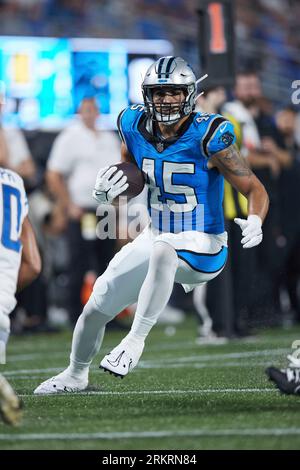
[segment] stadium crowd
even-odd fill
[[[177,53],[187,59],[195,66],[198,62],[198,54],[197,33],[198,23],[196,10],[198,6],[198,0],[66,0],[0,0],[1,34],[17,35],[57,36],[106,37],[144,39],[167,39],[172,42]],[[274,73],[274,67],[287,77],[299,75],[299,58],[297,52],[300,45],[300,35],[297,23],[300,13],[300,6],[297,0],[240,0],[235,3],[236,16],[237,58],[239,64],[251,60],[259,70]]]
[[[300,13],[299,1],[240,0],[236,6],[237,63],[248,72],[239,73],[235,90],[207,88],[204,97],[199,100],[198,107],[204,111],[224,113],[234,122],[240,145],[254,170],[265,185],[270,195],[271,209],[265,225],[263,243],[254,253],[243,253],[239,243],[239,235],[232,222],[234,217],[244,215],[244,205],[240,197],[228,187],[225,192],[225,213],[232,255],[224,273],[209,285],[206,294],[206,303],[213,319],[213,329],[219,335],[230,337],[247,334],[252,327],[300,322],[299,280],[300,276],[300,218],[298,206],[300,179],[300,166],[299,117],[291,102],[291,88],[286,94],[286,84],[299,77],[300,63],[295,51],[300,45],[300,36],[296,21]],[[30,171],[23,173],[29,197],[31,216],[37,235],[44,263],[43,271],[39,279],[19,296],[19,305],[13,317],[13,332],[50,330],[49,317],[56,325],[65,312],[69,310],[69,320],[72,325],[76,320],[79,303],[87,299],[94,280],[105,268],[105,264],[117,248],[114,244],[102,248],[107,258],[104,264],[95,263],[98,243],[90,234],[95,232],[95,221],[91,214],[93,208],[76,203],[65,196],[70,188],[63,187],[63,177],[70,178],[67,156],[60,167],[57,163],[60,143],[65,136],[36,132],[27,132],[19,147],[21,175],[26,159],[30,161]],[[176,53],[188,59],[197,71],[198,59],[196,0],[134,0],[126,2],[119,0],[86,1],[82,0],[21,0],[7,1],[0,1],[1,35],[73,36],[167,39],[173,43]],[[87,123],[90,116],[83,115],[81,110],[83,140],[90,138],[91,145],[100,150],[103,167],[109,162],[108,152],[96,140],[104,135],[95,136]],[[1,129],[0,138],[0,165],[16,163],[9,160],[15,153],[9,147],[8,137]],[[182,297],[181,292],[175,289],[172,304],[186,310],[192,309],[191,296]],[[75,252],[87,249],[90,254],[75,261]],[[86,155],[82,151],[82,161],[76,163],[83,171]],[[53,169],[61,176],[61,180],[53,181]],[[105,137],[113,141],[117,137],[112,134]],[[271,79],[276,75],[280,78],[275,84]]]

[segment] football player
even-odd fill
[[[137,309],[130,333],[101,362],[102,368],[122,377],[132,370],[137,364],[144,348],[145,339],[169,300],[174,282],[182,284],[186,292],[218,275],[225,266],[227,255],[227,235],[225,231],[222,206],[224,177],[248,199],[248,219],[235,219],[242,231],[242,244],[246,250],[262,242],[262,224],[268,210],[269,199],[264,187],[252,172],[235,145],[235,137],[232,124],[220,115],[212,114],[194,113],[196,93],[196,78],[190,66],[181,57],[162,57],[148,68],[142,85],[144,105],[129,106],[119,116],[118,125],[122,141],[122,160],[134,162],[147,177],[149,211],[151,219],[150,225],[132,242],[123,247],[113,258],[104,274],[96,281],[93,292],[77,322],[74,332],[69,367],[58,375],[44,382],[35,389],[36,394],[64,392],[84,390],[88,384],[88,372],[92,360],[99,350],[104,335],[105,325],[125,307],[137,301]],[[101,203],[109,204],[128,187],[126,176],[114,167],[98,172],[93,196]]]
[[[272,366],[266,369],[266,373],[270,380],[273,381],[279,390],[281,392],[288,395],[300,395],[300,359],[295,357],[291,355],[288,355],[289,364],[286,369],[279,369]]]
[[[33,281],[41,271],[41,261],[34,233],[28,218],[28,206],[27,199],[22,178],[14,172],[0,167],[0,364],[5,364],[6,356],[6,347],[10,331],[10,324],[9,315],[16,305],[15,294]],[[21,402],[6,379],[0,373],[0,414],[5,422],[14,425],[20,422],[22,413],[21,408]]]

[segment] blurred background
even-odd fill
[[[72,327],[89,295],[96,277],[101,274],[114,254],[127,240],[98,240],[95,231],[97,220],[91,194],[95,176],[99,168],[120,160],[120,144],[116,131],[118,114],[128,104],[142,102],[140,86],[144,72],[153,61],[164,55],[180,55],[191,64],[198,76],[209,72],[203,94],[197,102],[197,111],[220,112],[234,123],[241,152],[268,190],[271,201],[270,213],[265,224],[263,244],[248,254],[241,249],[239,228],[232,222],[235,216],[246,216],[245,200],[230,187],[225,187],[224,207],[231,254],[224,273],[206,287],[185,296],[181,286],[175,286],[171,301],[160,320],[172,327],[194,313],[199,319],[199,331],[195,332],[199,342],[224,340],[253,334],[258,328],[273,326],[291,327],[300,321],[300,295],[299,288],[300,266],[300,108],[300,53],[300,3],[295,0],[238,0],[234,1],[180,0],[0,0],[0,123],[0,165],[12,168],[23,176],[29,197],[30,217],[36,231],[43,260],[43,271],[40,277],[18,297],[18,305],[12,316],[12,330],[15,335]],[[111,327],[126,328],[134,310],[134,306],[121,314]]]

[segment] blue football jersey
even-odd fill
[[[224,180],[217,169],[208,169],[207,164],[210,156],[229,147],[236,140],[232,123],[220,115],[200,113],[192,113],[184,123],[176,137],[165,139],[150,132],[146,114],[142,105],[132,105],[121,112],[118,119],[118,126],[120,135],[135,160],[136,164],[145,174],[148,187],[148,208],[153,226],[163,232],[177,233],[182,231],[195,230],[213,234],[218,234],[224,232],[223,202]]]

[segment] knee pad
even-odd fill
[[[119,313],[117,302],[117,293],[115,287],[115,283],[111,272],[107,270],[105,273],[98,278],[94,286],[92,295],[88,303],[92,301],[94,305],[99,313],[100,312],[110,318],[112,318]]]
[[[172,245],[165,241],[158,240],[154,244],[153,256],[156,261],[157,259],[157,265],[161,268],[173,269],[176,270],[178,265],[178,259],[176,251]]]

